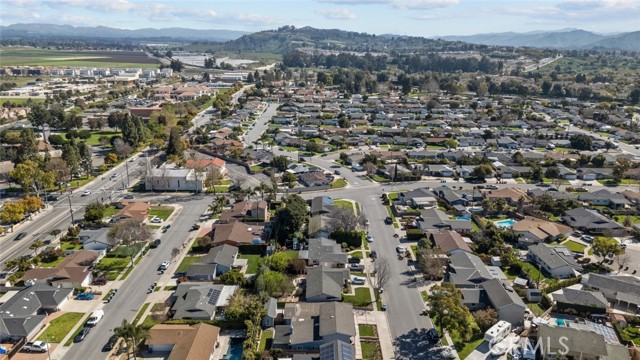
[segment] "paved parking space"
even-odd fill
[[[21,351],[11,358],[13,360],[46,360],[49,358],[49,354],[47,352],[41,353],[30,353]],[[50,352],[54,351],[58,345],[59,344],[49,344],[51,345]]]

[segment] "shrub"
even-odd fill
[[[337,230],[331,233],[330,237],[340,243],[346,243],[347,247],[354,247],[358,248],[362,246],[362,237],[363,235],[361,231],[353,231]]]
[[[424,231],[420,229],[408,229],[406,230],[407,240],[419,240],[425,237]]]

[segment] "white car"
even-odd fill
[[[88,196],[92,193],[91,192],[90,190],[86,190],[80,195],[83,196]]]
[[[161,271],[167,270],[168,267],[170,263],[169,261],[165,261],[161,263],[160,267],[159,267]]]
[[[372,236],[368,234],[366,238],[367,242],[371,243],[372,241],[373,243],[373,238]]]
[[[155,218],[152,218],[150,222],[153,223],[162,223],[162,219],[158,217],[153,217]]]
[[[583,240],[587,242],[592,242],[595,238],[592,236],[588,235],[584,235],[580,238]]]
[[[366,280],[365,278],[361,277],[353,277],[351,281],[353,285],[364,285]]]
[[[508,348],[508,345],[505,343],[499,343],[492,347],[490,352],[492,356],[496,356],[495,357],[503,355],[507,352]]]
[[[405,248],[401,246],[397,246],[396,248],[396,252],[402,254],[406,252],[406,249]]]

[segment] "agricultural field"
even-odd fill
[[[0,48],[0,66],[63,66],[86,67],[127,67],[154,68],[159,66],[156,60],[149,57],[143,52],[125,51],[67,51],[31,48]]]

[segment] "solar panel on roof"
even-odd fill
[[[208,304],[215,305],[216,305],[221,293],[220,290],[216,289],[209,289],[207,296],[208,296]]]

